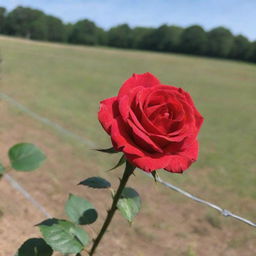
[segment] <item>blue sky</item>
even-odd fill
[[[132,26],[151,26],[156,27],[164,23],[185,26],[195,24],[199,24],[208,30],[214,27],[222,25],[227,26],[235,35],[240,33],[252,40],[256,40],[256,0],[0,0],[0,6],[5,6],[8,10],[12,9],[18,5],[34,7],[61,18],[66,22],[74,22],[83,18],[89,18],[104,28],[108,28],[115,25],[123,23],[127,23]]]

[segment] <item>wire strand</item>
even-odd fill
[[[69,136],[83,144],[97,148],[97,146],[94,142],[84,138],[82,138],[76,134],[68,130],[64,129],[64,128],[48,119],[45,118],[37,114],[18,102],[14,99],[7,95],[2,93],[0,93],[0,98],[15,106],[17,108],[30,116],[38,121],[43,123],[46,125],[56,129],[59,133],[61,133],[66,136]],[[160,183],[166,187],[175,191],[197,202],[208,206],[220,212],[223,216],[227,217],[231,217],[234,218],[251,226],[256,227],[256,223],[249,220],[238,215],[234,214],[228,210],[222,208],[212,203],[197,197],[171,184],[162,180],[159,176],[155,176],[156,180]],[[145,173],[147,172],[142,171],[145,174],[153,179],[155,178],[150,174]]]
[[[193,200],[197,202],[208,206],[220,212],[223,216],[228,217],[232,217],[247,224],[251,226],[256,227],[256,223],[235,214],[234,214],[228,210],[222,208],[212,203],[197,197],[185,191],[180,188],[175,186],[170,183],[164,181],[158,176],[153,177],[151,174],[144,172],[143,173],[145,174],[168,188],[173,190]]]
[[[30,193],[24,188],[13,178],[8,174],[4,174],[4,176],[3,176],[13,187],[14,188],[18,191],[29,201],[46,217],[48,218],[52,218],[52,217],[48,212],[38,201],[34,199]]]

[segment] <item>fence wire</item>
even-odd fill
[[[53,122],[48,119],[37,114],[18,102],[14,99],[7,95],[0,92],[0,98],[11,104],[23,112],[27,114],[38,121],[42,122],[46,125],[56,129],[60,133],[66,136],[72,137],[74,139],[87,146],[97,148],[97,144],[88,139],[83,138]],[[199,203],[203,204],[212,208],[220,212],[223,216],[227,217],[231,217],[236,219],[253,227],[256,227],[256,223],[249,220],[238,215],[234,214],[228,210],[222,208],[212,203],[197,197],[169,183],[164,181],[158,176],[154,177],[150,174],[145,173],[147,172],[141,171],[149,177],[157,180],[161,184],[168,188],[173,190]],[[23,195],[35,205],[35,203],[38,204],[38,202],[32,202],[34,199],[27,195],[27,197],[24,192]],[[41,208],[41,212],[44,211],[40,205],[38,205],[37,208]],[[10,177],[6,179],[11,183]]]
[[[158,176],[153,177],[152,175],[144,172],[145,174],[168,188],[180,193],[181,194],[195,201],[208,206],[220,212],[223,216],[228,217],[232,217],[236,219],[254,227],[256,227],[256,223],[242,217],[235,214],[234,214],[228,210],[222,208],[212,203],[197,197],[169,183],[164,181]]]
[[[31,194],[16,181],[13,177],[8,174],[4,174],[4,176],[3,176],[9,183],[12,187],[18,191],[32,204],[46,217],[48,218],[52,218],[52,217],[44,207],[35,199],[34,198]]]

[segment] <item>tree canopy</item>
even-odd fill
[[[4,29],[6,14],[6,9],[2,7],[0,7],[0,33],[4,33]]]
[[[208,32],[208,55],[210,56],[223,57],[227,57],[230,55],[233,45],[234,41],[234,37],[231,32],[227,29],[223,27],[217,27]]]
[[[54,16],[48,15],[41,11],[36,9],[19,6],[9,12],[4,8],[0,6],[0,33],[12,36],[23,37],[30,39],[86,45],[105,45],[113,47],[138,49],[165,52],[176,52],[190,54],[233,59],[247,61],[256,62],[256,42],[252,42],[242,35],[234,36],[226,27],[217,27],[207,32],[201,26],[197,25],[190,26],[186,28],[164,24],[157,28],[147,27],[131,27],[127,24],[118,25],[106,30],[96,25],[93,21],[86,19],[80,20],[75,23],[65,23],[60,19]]]
[[[189,27],[184,30],[181,36],[180,45],[179,44],[180,51],[184,52],[185,53],[202,55],[205,54],[207,46],[207,35],[203,28],[202,27],[197,25],[194,25]]]

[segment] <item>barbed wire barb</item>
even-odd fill
[[[214,204],[202,199],[195,196],[175,186],[170,183],[163,181],[158,175],[155,179],[151,174],[143,172],[144,173],[148,176],[153,179],[154,179],[158,180],[156,181],[167,187],[175,191],[180,193],[185,196],[195,201],[208,206],[220,212],[223,216],[228,217],[232,217],[236,219],[254,227],[256,227],[256,223],[237,215],[233,213]]]

